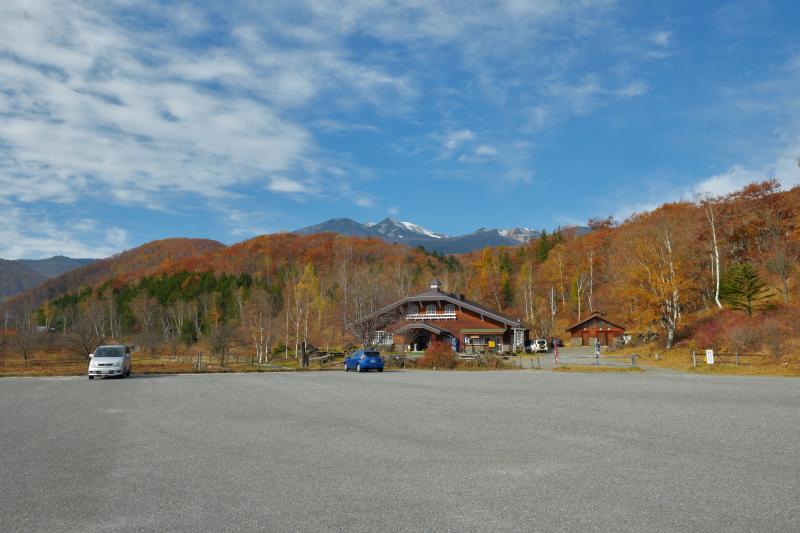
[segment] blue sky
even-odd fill
[[[373,222],[390,215],[450,234],[468,233],[482,226],[550,228],[612,214],[619,219],[669,200],[729,192],[754,179],[777,177],[786,187],[800,183],[795,158],[800,157],[800,5],[796,1],[660,2],[521,0],[478,2],[359,0],[344,3],[299,0],[200,2],[5,0],[0,11],[0,257],[105,256],[154,239],[175,236],[206,237],[230,243],[264,233],[295,229],[338,216]]]

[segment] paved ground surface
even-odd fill
[[[595,360],[595,351],[593,347],[570,346],[566,346],[559,349],[559,366],[594,366],[596,362],[599,362],[599,366],[608,367],[627,367],[631,366],[631,360],[630,356],[609,355],[605,351],[601,353],[601,359]],[[555,365],[555,353],[551,351],[546,353],[532,354],[525,354],[519,360],[522,368],[547,369],[552,369]],[[514,357],[510,360],[514,361]]]
[[[408,372],[363,373],[319,373],[177,376],[88,381],[84,378],[7,378],[0,381],[0,530],[5,531],[395,530],[788,531],[800,531],[800,380],[658,374],[571,374],[525,371],[489,372]]]

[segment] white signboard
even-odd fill
[[[714,364],[714,353],[713,349],[707,349],[706,352],[706,360],[707,364]]]

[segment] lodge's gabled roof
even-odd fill
[[[522,321],[478,303],[467,299],[455,294],[442,291],[438,289],[430,288],[416,295],[406,297],[377,311],[375,314],[383,314],[408,303],[439,301],[445,301],[498,321],[510,327],[524,327]]]
[[[566,331],[571,331],[583,325],[593,319],[598,318],[603,321],[607,323],[620,329],[625,330],[625,327],[615,323],[603,317],[603,313],[598,311],[594,311],[585,319],[567,328]]]

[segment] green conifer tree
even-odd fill
[[[536,256],[540,263],[542,263],[547,259],[551,246],[546,230],[542,230],[539,239],[536,251]]]
[[[722,282],[720,290],[721,298],[733,309],[746,311],[750,317],[754,311],[769,307],[767,300],[773,296],[772,292],[767,288],[767,284],[762,280],[754,266],[749,263],[736,263],[731,266]]]

